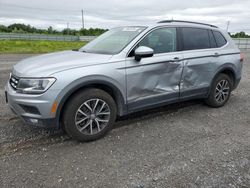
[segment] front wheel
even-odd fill
[[[92,141],[100,138],[104,136],[112,127],[116,118],[116,105],[113,99],[109,94],[102,90],[98,89],[86,89],[88,90],[81,91],[73,95],[71,99],[66,104],[63,116],[63,125],[67,133],[74,139],[81,141]]]
[[[207,105],[211,106],[216,108],[224,106],[229,99],[232,89],[233,84],[232,81],[228,75],[224,74],[219,74],[215,79],[212,84],[210,91],[209,96],[205,101]]]

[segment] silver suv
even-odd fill
[[[154,25],[121,27],[111,29],[85,46],[78,50],[66,51],[42,55],[24,60],[15,65],[11,74],[9,81],[6,86],[6,100],[13,111],[23,119],[25,123],[37,126],[62,128],[72,137],[80,141],[89,141],[97,139],[105,135],[115,122],[117,116],[123,116],[141,110],[196,98],[203,98],[208,105],[214,107],[221,107],[228,101],[231,91],[235,89],[240,81],[241,77],[243,57],[228,34],[223,32],[215,26],[201,23],[173,20],[168,21],[162,21]]]

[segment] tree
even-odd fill
[[[53,30],[52,26],[49,26],[48,30],[48,34],[53,34]]]
[[[107,31],[106,29],[97,28],[83,29],[78,30],[74,29],[68,29],[66,28],[61,31],[54,30],[52,26],[51,26],[46,29],[39,29],[32,26],[18,23],[15,23],[8,26],[0,25],[0,32],[4,32],[11,33],[11,32],[18,33],[30,33],[47,34],[51,34],[74,35],[90,35],[97,36]]]
[[[234,34],[231,35],[231,37],[236,38],[250,38],[250,35],[246,34],[245,32],[241,31],[241,32]]]
[[[12,30],[7,27],[3,25],[0,25],[0,32],[12,32],[10,31]]]
[[[20,27],[19,29],[15,27],[12,31],[14,33],[25,33],[25,31],[23,31]]]

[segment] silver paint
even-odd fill
[[[143,59],[139,62],[135,61],[133,57],[127,58],[126,62],[127,88],[127,95],[128,103],[134,102],[139,100],[143,100],[145,98],[153,97],[164,94],[165,95],[176,93],[177,98],[179,94],[179,83],[181,78],[183,63],[180,61],[173,61],[175,57],[183,58],[182,52],[176,52],[174,53],[157,54],[152,57]]]
[[[175,23],[167,23],[150,25],[118,54],[112,55],[108,55],[88,53],[72,51],[66,51],[42,55],[24,60],[13,67],[13,74],[18,77],[25,77],[29,78],[40,77],[55,77],[57,80],[45,93],[37,95],[19,94],[7,83],[5,87],[9,101],[9,105],[19,116],[44,119],[50,119],[57,118],[61,109],[57,107],[57,113],[52,113],[51,109],[54,102],[60,105],[64,103],[69,94],[77,88],[82,87],[89,83],[104,83],[109,85],[116,89],[116,94],[119,93],[118,102],[123,101],[124,105],[120,107],[119,115],[123,115],[131,112],[135,108],[141,109],[141,107],[150,106],[156,104],[162,104],[167,101],[177,101],[191,96],[195,97],[207,93],[213,79],[216,74],[225,68],[229,68],[234,71],[237,79],[241,78],[242,63],[240,59],[239,49],[234,44],[230,37],[225,33],[224,35],[228,41],[227,45],[220,48],[187,51],[159,54],[154,54],[154,57],[144,58],[139,62],[135,61],[134,57],[128,57],[129,53],[139,40],[152,30],[157,28],[168,27],[191,26],[201,28],[218,30],[218,29],[195,24]],[[20,104],[30,105],[35,107],[40,111],[40,115],[26,113],[20,106]],[[223,54],[218,57],[210,57],[216,53]],[[180,60],[173,60],[177,56]],[[129,106],[133,104],[135,104],[133,108]]]

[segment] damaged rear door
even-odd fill
[[[128,111],[134,111],[151,106],[157,105],[170,102],[175,102],[179,100],[179,94],[180,90],[179,86],[182,72],[183,65],[182,62],[183,56],[181,52],[177,51],[177,29],[172,27],[165,27],[161,28],[158,28],[152,31],[143,38],[136,46],[132,51],[129,56],[126,60],[126,71],[127,93]],[[133,51],[140,46],[145,46],[153,49],[154,53],[153,57],[142,58],[139,62],[134,59]]]
[[[219,56],[217,52],[216,45],[213,35],[211,31],[207,29],[187,27],[183,27],[185,28],[181,28],[182,34],[183,43],[184,65],[182,77],[180,87],[180,100],[199,97],[204,97],[208,92],[209,86],[212,79],[213,74],[214,70],[217,66],[217,62],[219,61]]]

